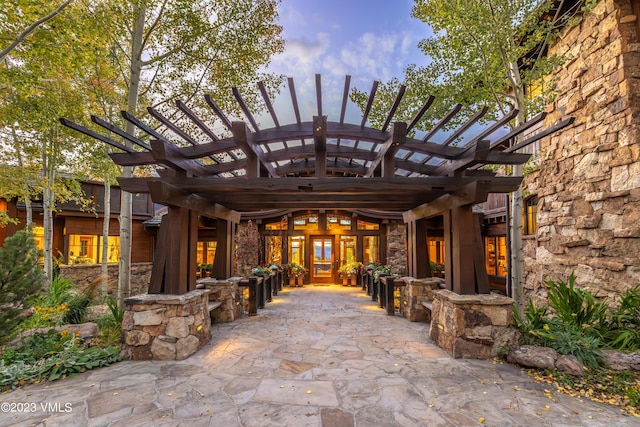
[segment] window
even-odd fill
[[[379,224],[366,221],[362,220],[358,220],[357,223],[357,229],[360,230],[379,230]]]
[[[103,237],[98,235],[87,235],[69,234],[69,242],[67,256],[68,264],[98,264],[102,262],[103,244]],[[120,244],[120,240],[119,236],[108,236],[107,245],[107,263],[117,263],[119,259]]]
[[[375,262],[380,259],[379,250],[379,236],[363,236],[363,258],[362,262],[366,265],[366,264]],[[360,223],[360,221],[357,222]]]
[[[327,215],[326,226],[326,230],[351,230],[351,218],[346,216],[340,215]]]
[[[266,251],[266,255],[265,259],[267,264],[275,264],[279,265],[282,264],[283,240],[283,236],[265,236]]]
[[[500,276],[506,277],[506,269],[507,265],[506,254],[506,236],[487,236],[485,239],[485,247],[486,265],[487,275]]]
[[[304,265],[304,258],[305,236],[290,236],[289,239],[289,263],[296,263],[300,265]]]
[[[197,264],[208,264],[212,265],[215,258],[215,254],[217,246],[217,241],[198,241],[197,244]]]
[[[305,215],[307,216],[302,216],[294,218],[294,230],[319,230],[318,223],[318,215]]]
[[[538,198],[534,196],[526,199],[524,203],[523,210],[523,234],[528,235],[535,234],[537,231],[537,220],[536,222],[537,210]]]
[[[283,230],[287,230],[288,228],[288,219],[285,215],[280,221],[265,224],[265,230],[270,231]]]
[[[429,261],[444,265],[445,259],[444,237],[430,237],[427,242],[428,254]]]

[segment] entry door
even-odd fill
[[[333,262],[333,237],[331,236],[312,237],[311,277],[311,283],[333,283],[333,274],[332,270]]]

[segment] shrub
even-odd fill
[[[561,281],[557,282],[549,281],[546,282],[550,289],[548,296],[549,304],[556,312],[556,316],[565,323],[581,328],[585,325],[592,325],[597,328],[604,322],[607,310],[607,306],[606,302],[597,302],[591,293],[588,291],[575,288],[575,276],[572,272],[567,282]]]
[[[44,284],[44,274],[38,264],[40,253],[36,245],[30,230],[22,230],[6,239],[4,247],[0,248],[0,343],[11,337],[17,328],[24,319],[20,315],[28,306],[28,299],[38,292]]]

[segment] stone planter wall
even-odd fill
[[[434,293],[430,334],[433,341],[455,358],[469,358],[484,359],[496,356],[504,346],[517,344],[518,331],[508,326],[512,321],[512,307],[514,302],[511,298],[494,294],[472,295],[459,295],[448,290],[439,290]]]
[[[444,280],[439,278],[432,278],[416,279],[412,277],[405,277],[399,280],[405,281],[405,286],[401,288],[403,314],[409,321],[416,322],[427,322],[431,321],[431,313],[422,306],[422,301],[433,301],[435,292],[439,289],[440,284],[444,283]]]
[[[208,301],[219,301],[223,305],[214,310],[213,316],[215,323],[225,323],[232,322],[241,316],[243,312],[243,301],[241,292],[238,286],[238,281],[241,278],[232,278],[225,280],[217,280],[212,278],[198,279],[198,283],[204,285],[206,289],[210,291]]]
[[[193,291],[180,295],[146,294],[136,296],[125,299],[125,310],[122,327],[123,331],[121,347],[121,355],[125,358],[136,360],[182,360],[188,357],[210,341],[211,326],[208,308],[208,290],[203,289]]]
[[[60,265],[60,272],[61,277],[73,279],[75,283],[82,287],[90,284],[100,279],[101,273],[101,265]],[[131,265],[131,295],[143,294],[147,292],[150,281],[152,267],[153,263],[149,262],[147,263],[136,263]],[[118,275],[119,269],[117,264],[110,264],[108,267],[108,294],[117,297],[118,279]]]

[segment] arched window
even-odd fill
[[[531,235],[536,233],[537,229],[537,224],[536,220],[537,212],[538,198],[535,196],[527,198],[524,202],[523,211],[523,233],[526,235]]]

